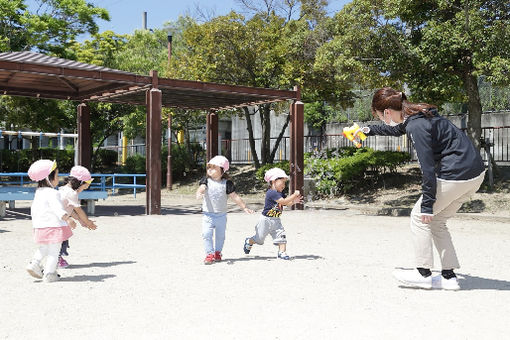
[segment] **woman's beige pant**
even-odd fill
[[[433,211],[434,215],[430,224],[425,224],[421,222],[421,208],[422,196],[416,203],[411,213],[411,227],[415,252],[416,267],[429,268],[433,268],[433,255],[432,240],[437,250],[441,261],[442,269],[454,269],[460,267],[452,241],[450,233],[446,225],[447,220],[454,215],[464,202],[466,202],[479,188],[484,179],[485,171],[479,176],[471,180],[459,181],[449,181],[438,179],[437,183],[436,200],[433,206]]]

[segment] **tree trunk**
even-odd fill
[[[481,139],[481,120],[482,110],[477,81],[477,77],[473,75],[469,70],[464,73],[464,87],[468,97],[468,116],[467,131],[469,136],[477,149],[481,149],[480,137]]]
[[[277,150],[285,132],[289,124],[290,120],[290,114],[288,114],[287,117],[286,121],[276,141],[270,156],[270,160],[269,158],[270,163],[273,163],[276,155]]]
[[[259,110],[261,121],[262,138],[261,143],[261,153],[262,165],[270,163],[270,155],[271,151],[270,146],[271,129],[270,116],[270,104],[264,104],[260,106]]]
[[[243,109],[247,123],[247,128],[249,136],[249,142],[251,151],[256,169],[260,168],[260,164],[257,153],[254,137],[252,123],[251,118],[248,107],[243,107]]]

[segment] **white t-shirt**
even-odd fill
[[[32,224],[34,228],[62,227],[67,225],[67,223],[61,219],[66,213],[62,205],[59,192],[55,189],[48,187],[43,187],[36,190],[31,208]]]
[[[216,213],[227,213],[227,201],[229,193],[235,192],[235,186],[231,180],[221,179],[220,181],[216,181],[205,177],[200,180],[199,184],[202,185],[202,184],[206,185],[207,189],[205,192],[202,207],[203,212]]]
[[[78,192],[72,189],[69,185],[67,185],[59,187],[60,198],[63,206],[67,214],[71,215],[72,212],[75,207],[79,207],[81,206],[78,198]]]

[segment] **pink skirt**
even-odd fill
[[[40,244],[44,244],[59,243],[69,239],[73,235],[72,231],[70,227],[66,225],[61,227],[37,228],[34,229],[34,239],[36,243]]]

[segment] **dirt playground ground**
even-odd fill
[[[164,196],[162,215],[145,216],[144,211],[144,194],[138,194],[136,200],[130,195],[110,197],[96,206],[96,232],[77,227],[70,243],[69,268],[59,270],[61,281],[49,284],[34,280],[24,269],[35,250],[29,216],[29,202],[21,202],[0,221],[0,339],[416,339],[508,339],[510,328],[510,228],[507,215],[459,215],[449,223],[462,267],[458,272],[461,291],[424,290],[399,287],[391,274],[396,267],[412,268],[412,249],[408,217],[370,216],[358,210],[340,208],[285,211],[281,219],[287,231],[289,261],[275,260],[276,250],[268,238],[263,246],[255,246],[249,256],[242,252],[243,240],[252,234],[261,206],[250,202],[259,212],[250,216],[233,207],[228,216],[224,261],[206,267],[202,262],[204,257],[201,236],[201,215],[198,203],[187,196]]]

